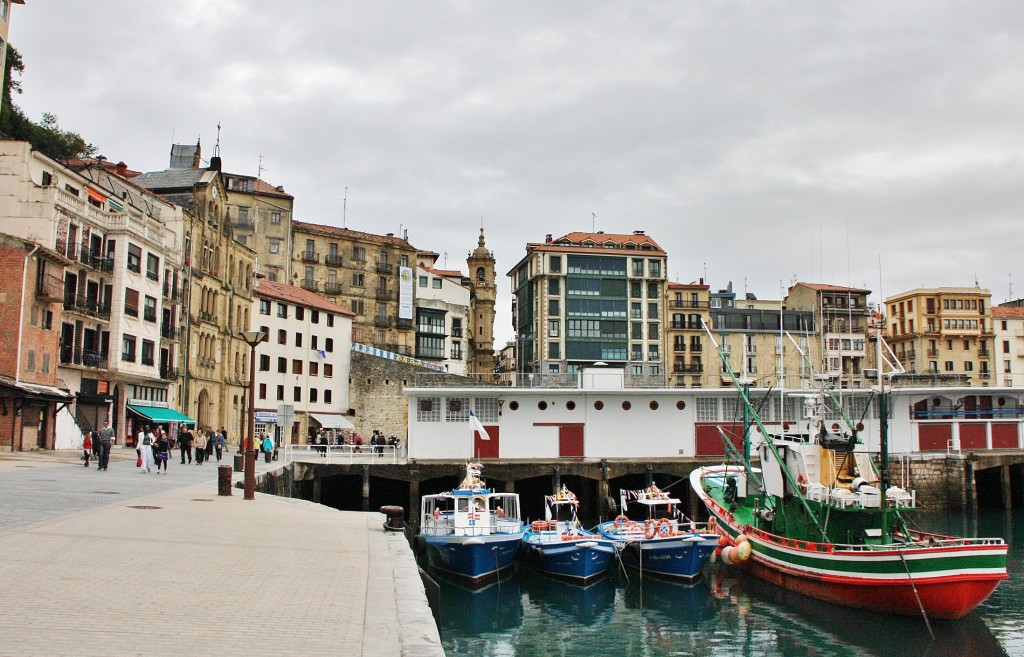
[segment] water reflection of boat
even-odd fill
[[[523,569],[519,575],[521,585],[527,594],[530,603],[540,608],[551,620],[563,623],[572,623],[588,626],[600,621],[603,616],[611,613],[614,604],[617,577],[603,577],[586,586],[572,585],[545,575]]]
[[[807,648],[839,644],[848,646],[853,654],[875,657],[1003,657],[1007,654],[977,612],[956,621],[933,620],[931,626],[935,636],[933,641],[922,618],[892,616],[854,609],[838,608],[774,586],[746,573],[719,569],[713,578],[714,595],[732,600],[749,616],[775,627],[780,647],[796,655]]]
[[[523,622],[523,605],[519,582],[514,573],[497,580],[492,580],[484,586],[467,585],[465,580],[437,573],[434,577],[441,587],[440,603],[442,636],[446,636],[446,630],[454,630],[461,635],[474,635],[518,629]]]
[[[679,629],[698,629],[713,619],[718,614],[719,602],[712,595],[708,583],[702,579],[692,583],[683,583],[657,579],[645,579],[635,578],[625,586],[624,597],[625,606],[630,609],[642,609],[646,615],[651,614],[658,616],[664,621]]]

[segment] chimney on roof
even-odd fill
[[[386,233],[386,237],[394,237],[394,233],[390,232],[388,233]]]
[[[207,170],[220,171],[222,165],[220,156],[213,156],[210,161],[210,165]]]
[[[193,162],[192,169],[198,169],[200,165],[201,157],[201,143],[199,139],[197,139],[196,148],[193,157]]]
[[[283,186],[279,185],[280,186],[275,187],[275,191],[279,192],[280,193],[285,193],[285,190]]]
[[[635,235],[645,235],[645,231],[643,230],[634,230],[633,233]]]
[[[700,285],[704,285],[704,278],[702,277],[699,278],[699,283]]]
[[[545,239],[545,243],[551,243],[552,241],[552,234],[546,234]]]
[[[127,166],[124,161],[119,161],[116,165],[115,170],[115,174],[123,178],[127,178]]]

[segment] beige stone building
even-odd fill
[[[868,341],[872,312],[867,303],[870,290],[833,285],[800,282],[790,287],[784,303],[787,310],[808,311],[812,314],[816,333],[817,346],[811,341],[808,345],[815,371],[832,378],[845,388],[857,388],[870,386],[864,376],[864,369],[874,368],[873,350],[869,346]]]
[[[710,349],[703,324],[710,325],[709,286],[701,282],[684,284],[670,282],[666,284],[664,308],[665,343],[664,350],[668,364],[667,373],[667,385],[671,387],[703,387],[705,383],[705,368],[710,366],[712,371],[717,371],[717,358],[709,358],[704,350]]]
[[[272,282],[291,283],[291,278],[291,226],[294,210],[294,197],[286,192],[283,186],[275,186],[257,177],[228,173],[224,175],[227,188],[226,211],[235,239],[254,250],[257,255],[257,272]]]
[[[887,313],[886,321],[890,344],[907,371],[917,382],[934,384],[955,383],[987,386],[992,384],[994,365],[992,349],[994,337],[990,290],[974,287],[940,287],[915,289],[888,297],[885,302]]]
[[[219,155],[212,157],[208,168],[199,168],[200,155],[198,146],[172,146],[171,168],[133,177],[133,183],[167,198],[183,208],[186,218],[183,242],[185,261],[185,319],[182,338],[185,361],[181,364],[182,411],[196,419],[200,428],[226,428],[231,442],[236,442],[245,426],[243,397],[248,386],[250,349],[241,336],[241,331],[249,330],[256,252],[234,239],[227,212],[227,189]]]
[[[332,226],[292,221],[292,284],[318,294],[354,312],[352,341],[408,356],[414,355],[416,331],[414,324],[414,282],[417,250],[404,238],[392,234],[380,235]]]

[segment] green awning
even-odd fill
[[[156,423],[178,422],[189,425],[195,425],[196,421],[181,413],[173,409],[160,407],[126,405],[128,409]]]

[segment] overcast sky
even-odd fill
[[[728,1],[504,2],[189,0],[31,0],[13,7],[10,41],[24,56],[23,94],[15,100],[32,119],[51,111],[109,158],[143,171],[166,169],[171,143],[202,143],[204,156],[212,155],[218,123],[224,168],[233,173],[255,175],[262,155],[265,179],[295,195],[298,220],[341,226],[343,191],[348,186],[347,227],[377,233],[407,231],[412,245],[447,255],[447,266],[464,270],[482,222],[498,264],[498,346],[512,336],[508,272],[524,254],[524,244],[581,229],[623,234],[643,229],[668,251],[671,280],[706,282],[774,299],[794,280],[861,286],[888,295],[920,286],[983,286],[1000,302],[1024,295],[1021,220],[1024,208],[1024,1]]]

